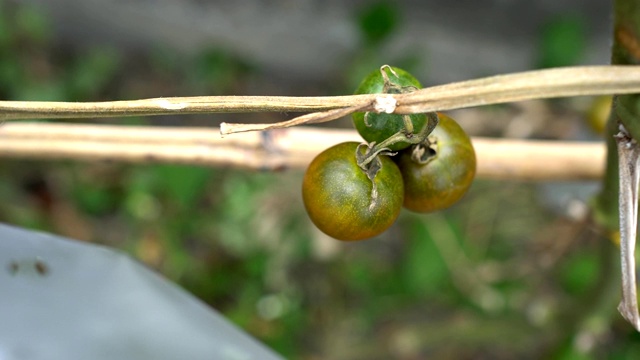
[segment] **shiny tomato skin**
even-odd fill
[[[446,115],[439,113],[440,122],[431,134],[437,141],[435,158],[425,164],[419,164],[411,158],[411,148],[404,150],[395,158],[403,176],[405,187],[404,207],[412,211],[424,213],[445,209],[460,200],[472,184],[476,171],[476,159],[475,152],[469,137],[455,121]]]
[[[360,135],[368,142],[374,142],[379,143],[405,128],[402,115],[370,112],[367,116],[367,120],[368,126],[365,122],[365,113],[361,112],[357,112],[352,114],[353,123]],[[383,93],[384,81],[379,69],[368,75],[361,83],[354,94],[372,94]],[[400,68],[392,67],[398,76],[398,78],[386,69],[390,81],[399,86],[407,88],[411,87],[419,89],[422,87],[419,81],[409,73]],[[424,114],[412,114],[410,117],[415,133],[424,127],[427,122],[427,116]],[[406,142],[398,142],[389,148],[394,151],[400,150],[411,146]]]
[[[385,231],[394,223],[402,207],[404,188],[401,174],[396,164],[388,156],[380,156],[382,167],[375,177],[378,195],[374,205],[370,207],[372,184],[363,170],[358,167],[356,160],[357,142],[346,142],[330,147],[318,155],[310,164],[304,176],[302,190],[304,205],[311,220],[321,231],[338,240],[350,241],[371,238]]]

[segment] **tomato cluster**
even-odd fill
[[[334,146],[320,153],[310,164],[303,179],[302,192],[305,207],[313,223],[326,234],[340,240],[360,240],[376,236],[390,227],[396,220],[402,207],[417,212],[430,212],[447,208],[462,198],[472,183],[476,169],[476,156],[469,137],[454,120],[443,114],[426,114],[404,115],[368,112],[353,114],[354,126],[367,143],[346,142]],[[420,83],[406,71],[386,65],[366,77],[357,90],[355,94],[410,92],[420,88]]]

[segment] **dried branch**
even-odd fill
[[[262,96],[215,96],[160,98],[125,101],[97,102],[46,102],[0,101],[0,121],[26,119],[85,118],[164,115],[173,114],[263,112],[273,111],[278,112],[318,112],[305,115],[301,118],[275,124],[260,124],[237,126],[226,124],[222,126],[223,134],[235,132],[285,127],[331,120],[355,111],[374,111],[377,95],[351,95],[332,97],[284,97]],[[393,95],[397,103],[395,113],[419,113],[534,99],[586,95],[635,93],[640,91],[640,66],[591,66],[549,69],[502,75],[432,87],[410,93]]]
[[[273,129],[281,129],[300,125],[326,122],[331,121],[361,110],[367,107],[368,104],[364,104],[340,109],[336,109],[320,112],[312,113],[297,117],[293,119],[277,123],[255,124],[245,124],[221,123],[220,130],[221,135],[251,131],[261,131]]]
[[[512,74],[501,75],[480,79],[461,82],[423,89],[396,97],[398,101],[397,113],[421,113],[449,109],[521,101],[526,100],[590,95],[634,93],[638,92],[640,83],[640,66],[589,66],[585,67],[570,67],[531,71]]]
[[[101,118],[135,116],[148,116],[178,114],[216,113],[275,112],[283,112],[290,111],[295,112],[322,111],[366,104],[372,101],[373,95],[353,95],[349,96],[321,97],[251,96],[209,96],[158,98],[124,101],[90,102],[50,102],[28,101],[0,101],[0,121],[27,119],[84,118]]]
[[[637,142],[630,137],[625,128],[621,124],[620,133],[615,137],[618,145],[620,190],[619,194],[620,214],[620,231],[621,241],[620,245],[621,257],[622,291],[622,299],[618,307],[619,313],[640,332],[640,316],[638,308],[636,274],[635,252],[638,216],[638,187],[640,183],[640,147]]]
[[[0,129],[0,157],[10,158],[53,159],[68,159],[90,161],[108,161],[134,163],[173,163],[212,166],[227,166],[263,170],[275,170],[289,168],[301,169],[307,166],[313,157],[329,146],[346,141],[361,141],[358,134],[351,130],[321,129],[304,127],[271,131],[260,133],[247,133],[221,139],[217,128],[182,128],[70,124],[34,123],[6,123]],[[478,158],[478,176],[484,178],[522,180],[560,180],[597,179],[603,174],[605,151],[603,143],[590,143],[473,138],[473,142]]]
[[[392,96],[396,101],[395,113],[405,114],[430,112],[477,106],[546,98],[592,95],[633,93],[640,92],[640,66],[591,66],[589,67],[573,67],[549,69],[502,75],[426,88],[410,93],[386,95],[385,99]],[[222,124],[221,129],[223,135],[239,132],[262,130],[267,126],[271,128],[280,128],[312,122],[318,122],[314,115],[320,117],[325,116],[320,114],[311,114],[288,121],[274,124]],[[362,111],[375,111],[377,98],[374,98]]]

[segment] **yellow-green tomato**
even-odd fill
[[[336,239],[350,241],[371,238],[383,232],[391,226],[397,218],[402,207],[404,190],[402,177],[396,164],[388,156],[379,156],[381,167],[374,178],[378,195],[372,200],[372,184],[367,175],[357,164],[356,153],[359,144],[355,142],[346,142],[330,147],[318,155],[310,164],[304,176],[302,190],[304,205],[311,220],[322,232]]]
[[[460,200],[470,187],[476,172],[476,159],[475,152],[469,137],[455,121],[446,115],[439,113],[439,123],[429,138],[434,141],[428,149],[423,146],[424,154],[420,159],[425,163],[416,162],[415,146],[402,151],[397,157],[396,161],[401,171],[404,181],[405,188],[404,207],[415,212],[431,212],[447,208]]]

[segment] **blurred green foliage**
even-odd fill
[[[547,22],[543,27],[540,34],[539,52],[538,67],[543,68],[547,68],[578,65],[583,58],[586,47],[586,25],[584,19],[571,15],[565,15],[556,17]]]
[[[124,249],[224,313],[231,320],[288,358],[327,359],[507,358],[632,359],[640,355],[640,338],[615,312],[615,303],[601,311],[590,305],[594,299],[616,299],[620,294],[598,291],[604,282],[618,281],[608,259],[615,258],[615,248],[586,225],[550,212],[541,205],[535,184],[477,181],[461,203],[442,213],[426,215],[403,213],[396,225],[376,240],[353,243],[336,242],[315,230],[304,213],[299,191],[301,172],[267,173],[227,169],[168,165],[133,166],[118,164],[4,160],[0,170],[0,220],[13,224],[40,229]],[[127,55],[108,48],[59,50],[52,41],[46,17],[33,8],[0,2],[0,96],[5,99],[85,101],[201,93],[232,94],[251,93],[243,79],[260,80],[260,69],[222,49],[205,49],[198,55],[187,59],[159,48],[130,62]],[[401,15],[394,2],[381,2],[364,9],[356,21],[363,35],[362,53],[342,75],[348,80],[342,93],[350,93],[363,74],[387,61],[376,54],[400,26]],[[580,21],[559,21],[544,32],[542,67],[573,63],[583,47]],[[577,339],[586,336],[580,325],[584,318],[594,318],[606,325],[605,335],[586,349]],[[393,54],[393,63],[410,68],[421,61],[408,54]],[[125,119],[121,123],[145,123],[147,119]],[[198,122],[186,116],[180,123]]]
[[[206,49],[194,59],[193,64],[188,73],[191,80],[192,87],[199,89],[204,93],[210,95],[222,95],[227,94],[234,89],[237,85],[241,84],[241,79],[251,72],[253,68],[249,63],[221,49]]]
[[[580,252],[576,251],[567,257],[560,270],[560,280],[564,289],[571,294],[579,295],[584,294],[594,286],[600,272],[602,272],[601,265],[598,260],[597,254],[589,251]]]
[[[448,268],[430,234],[426,228],[426,224],[422,221],[412,221],[410,225],[413,231],[413,235],[406,245],[408,249],[401,264],[402,266],[402,278],[406,289],[412,294],[416,296],[433,296],[447,289],[451,281]]]
[[[361,39],[360,45],[351,56],[351,60],[343,72],[344,86],[349,93],[353,92],[364,78],[374,69],[378,68],[383,64],[391,64],[413,73],[423,64],[424,59],[412,52],[410,47],[401,52],[389,51],[388,48],[394,36],[403,30],[402,25],[403,16],[398,2],[382,0],[382,1],[365,2],[359,10],[354,22]],[[419,40],[415,45],[419,46]]]
[[[399,21],[399,16],[396,4],[389,1],[380,1],[380,2],[368,4],[359,15],[358,20],[358,24],[365,41],[368,46],[373,46],[378,45],[384,40],[390,37],[397,28]]]

